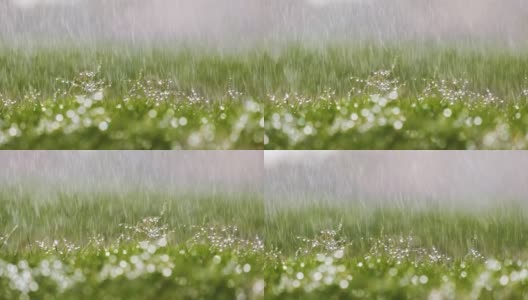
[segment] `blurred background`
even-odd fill
[[[272,41],[312,41],[315,45],[323,40],[354,41],[361,39],[384,41],[389,40],[404,41],[408,39],[432,41],[461,40],[501,42],[505,45],[513,47],[525,44],[528,30],[528,2],[521,0],[397,0],[287,0],[152,0],[148,1],[132,0],[0,0],[0,36],[3,41],[11,43],[18,42],[59,40],[81,42],[92,42],[98,40],[105,40],[133,42],[187,42],[208,44],[212,46],[229,48],[268,43]]]
[[[263,166],[263,151],[0,151],[0,191],[8,189],[23,192],[30,192],[37,198],[55,197],[59,193],[142,193],[171,194],[222,195],[250,193],[257,195],[262,194]]]
[[[322,204],[373,206],[383,205],[427,207],[432,204],[455,208],[465,208],[473,210],[480,208],[516,204],[525,206],[528,202],[528,152],[522,151],[265,151],[265,198],[268,209],[272,211],[285,206],[300,206],[317,203]]]

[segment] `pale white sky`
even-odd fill
[[[265,199],[270,203],[289,203],[302,204],[303,202],[328,200],[348,202],[360,201],[375,202],[383,201],[392,202],[410,200],[425,204],[431,201],[439,201],[446,204],[472,207],[472,205],[518,201],[527,204],[528,194],[528,152],[522,151],[329,151],[290,151],[276,152],[266,151],[265,156],[266,165],[265,178]]]
[[[369,2],[369,0],[305,0],[310,4],[316,6],[324,6],[337,3],[364,3]],[[370,0],[371,3],[372,2],[376,0],[374,0]]]
[[[18,6],[24,8],[32,8],[39,5],[57,5],[74,4],[80,1],[78,0],[9,0],[13,3]]]
[[[339,0],[42,0],[0,0],[0,39],[4,36],[9,39],[34,41],[36,37],[48,40],[52,37],[62,39],[84,39],[91,41],[96,38],[115,38],[149,42],[168,39],[172,40],[181,38],[234,47],[244,43],[275,41],[303,40],[320,44],[326,40],[368,38],[382,39],[433,38],[440,41],[445,40],[473,38],[478,39],[499,39],[513,45],[523,45],[528,27],[528,2],[519,0]]]
[[[73,4],[80,1],[87,1],[85,0],[10,0],[16,5],[29,8],[38,5],[46,5],[67,4]],[[308,3],[313,5],[320,6],[328,5],[334,3],[357,3],[364,2],[367,0],[304,0]]]
[[[181,190],[212,191],[227,191],[240,192],[244,189],[260,190],[263,176],[262,155],[261,151],[0,151],[0,190],[6,186],[13,186],[23,189],[44,189],[52,191],[65,190],[77,191],[94,190],[126,191],[134,188],[161,191]]]
[[[311,162],[323,160],[334,155],[340,151],[328,150],[316,151],[318,150],[308,151],[295,150],[289,151],[278,151],[268,150],[264,152],[264,158],[265,166],[271,166],[279,164],[286,162],[295,163],[302,163],[306,164]]]

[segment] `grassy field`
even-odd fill
[[[528,145],[528,108],[525,97],[518,97],[517,101],[503,102],[492,96],[480,96],[476,99],[458,98],[457,94],[467,94],[467,91],[448,90],[437,86],[433,88],[449,95],[444,96],[435,95],[419,98],[398,98],[398,89],[388,92],[376,92],[370,95],[363,94],[353,97],[335,98],[331,96],[313,100],[289,100],[274,102],[265,106],[265,126],[264,147],[269,150],[286,149],[345,149],[366,150],[381,149],[423,150],[468,149],[526,149]]]
[[[248,299],[262,299],[264,286],[262,270],[265,259],[261,230],[264,226],[263,202],[257,195],[251,194],[236,196],[187,195],[175,196],[146,194],[138,192],[127,194],[65,194],[48,198],[26,193],[4,193],[0,198],[0,299],[92,299],[96,297],[102,299],[205,299],[209,298],[232,299],[242,294]]]
[[[0,148],[9,149],[168,149],[262,149],[263,125],[262,113],[259,104],[251,100],[221,100],[208,103],[184,99],[180,101],[157,101],[150,98],[95,100],[98,96],[69,98],[58,100],[29,101],[0,107]]]
[[[511,208],[477,212],[451,211],[446,209],[414,210],[410,208],[390,208],[386,206],[371,210],[354,207],[328,207],[315,206],[282,211],[267,218],[267,245],[273,245],[282,250],[275,261],[265,268],[266,296],[273,299],[428,299],[525,299],[528,295],[527,287],[526,236],[528,228],[524,214]]]
[[[223,299],[342,299],[387,298],[410,299],[520,299],[528,297],[528,257],[526,241],[528,225],[524,211],[511,206],[490,210],[475,211],[451,210],[445,208],[418,210],[403,206],[398,207],[362,208],[351,206],[307,206],[266,212],[264,200],[252,194],[226,197],[123,194],[68,194],[39,199],[34,195],[4,193],[0,199],[0,236],[2,244],[0,251],[0,298],[77,299],[144,299],[153,297],[163,299],[204,299],[212,297]]]
[[[95,49],[74,49],[70,48],[21,50],[6,49],[0,50],[0,101],[0,147],[6,149],[263,149],[263,112],[261,103],[227,87],[220,93],[205,93],[209,88],[218,91],[215,81],[219,75],[209,73],[208,64],[217,58],[206,56],[194,55],[187,51],[128,51],[123,46],[120,50],[104,47]],[[227,60],[221,68],[232,68]],[[193,65],[195,59],[204,61],[196,63],[202,67]]]
[[[525,68],[528,62],[525,53],[486,48],[470,47],[451,48],[443,46],[420,47],[400,46],[396,47],[372,47],[331,49],[321,54],[318,64],[314,65],[316,54],[300,51],[298,55],[300,59],[291,70],[305,89],[296,87],[289,93],[272,97],[265,101],[265,149],[526,149],[528,141],[527,123],[528,75]],[[320,88],[316,94],[309,92],[308,86],[316,86]],[[315,78],[307,79],[312,73]]]
[[[323,48],[295,45],[218,52],[213,50],[177,47],[155,48],[121,45],[88,45],[84,47],[59,46],[46,48],[35,46],[24,49],[1,48],[0,55],[0,89],[6,98],[21,99],[32,90],[40,92],[44,97],[52,97],[61,85],[57,78],[71,80],[83,71],[95,71],[100,66],[100,80],[113,85],[105,90],[110,98],[121,97],[129,91],[136,80],[146,79],[171,80],[179,91],[189,93],[193,90],[203,96],[212,97],[224,96],[230,89],[261,100],[269,95],[299,94],[314,97],[322,95],[330,88],[339,97],[348,95],[356,78],[365,79],[378,70],[393,70],[394,76],[406,85],[406,96],[421,93],[431,79],[468,79],[468,88],[476,92],[485,92],[487,88],[503,98],[515,98],[527,85],[527,75],[528,58],[522,49],[516,50],[487,45],[456,44],[448,45],[431,43],[427,44],[411,43],[390,43],[383,45],[372,43],[327,45]]]
[[[352,45],[331,45],[320,48],[297,45],[218,52],[184,47],[149,48],[103,45],[80,47],[59,46],[55,47],[5,48],[0,49],[0,114],[0,147],[4,148],[179,149],[470,149],[527,149],[528,58],[522,49],[503,49],[487,45],[454,44],[448,45],[407,43],[382,45],[370,43]]]

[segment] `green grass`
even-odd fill
[[[332,87],[315,96],[301,92],[270,98],[264,102],[265,125],[264,148],[270,150],[281,149],[528,149],[527,115],[528,111],[528,77],[526,71],[517,69],[517,65],[525,65],[522,54],[510,56],[499,52],[482,52],[463,50],[424,48],[420,50],[401,48],[397,51],[389,48],[384,56],[378,52],[382,48],[374,48],[372,53],[359,50],[358,55],[364,55],[366,62],[375,68],[369,73],[365,73],[365,67],[360,63],[351,67],[360,69],[346,80],[348,91],[345,96],[344,90]],[[418,57],[412,64],[408,57],[409,53]],[[393,65],[388,64],[387,58],[396,59]]]
[[[112,89],[112,84],[101,79],[101,70],[82,72],[71,79],[59,79],[52,95],[43,94],[43,92],[31,91],[22,99],[12,100],[5,98],[0,106],[0,148],[9,149],[262,149],[263,125],[262,108],[260,104],[252,100],[233,93],[211,101],[193,92],[187,95],[176,91],[172,80],[138,80],[131,83],[128,91],[117,96]]]
[[[135,224],[142,221],[145,217],[160,217],[160,223],[175,230],[174,234],[183,240],[191,237],[193,232],[190,226],[215,225],[229,225],[244,228],[245,237],[257,235],[263,226],[263,209],[262,201],[257,194],[218,196],[200,195],[184,193],[178,196],[160,195],[139,191],[132,193],[121,194],[109,193],[78,194],[64,193],[53,196],[40,196],[28,193],[12,192],[3,192],[0,198],[0,224],[3,233],[16,226],[17,230],[10,237],[10,248],[3,250],[18,251],[25,249],[33,241],[54,238],[63,238],[75,243],[85,244],[90,238],[99,235],[111,241],[117,239],[123,233],[120,224]]]
[[[7,49],[0,50],[0,148],[9,149],[262,149],[263,133],[262,104],[249,97],[244,96],[231,87],[226,70],[239,70],[237,66],[243,63],[214,56],[195,54],[189,51],[151,50],[138,50],[104,48],[90,49],[63,48],[23,50]],[[215,64],[219,60],[217,72],[208,66]]]
[[[265,104],[265,131],[264,146],[266,150],[285,149],[363,149],[367,150],[380,149],[415,149],[436,149],[440,150],[451,149],[528,149],[528,106],[526,101],[501,103],[479,99],[475,100],[463,99],[453,101],[437,96],[433,96],[421,99],[413,98],[405,98],[390,100],[387,95],[376,93],[370,96],[362,95],[355,97],[338,98],[334,99],[323,98],[305,102],[293,100]]]
[[[445,254],[454,257],[463,257],[473,249],[486,256],[523,257],[527,255],[526,249],[527,243],[525,238],[528,234],[528,225],[525,210],[513,204],[483,209],[475,209],[471,212],[462,208],[448,209],[432,204],[427,208],[417,208],[406,204],[396,207],[387,204],[372,208],[366,208],[353,205],[336,205],[306,205],[302,207],[280,209],[269,213],[266,224],[266,242],[271,245],[275,245],[285,253],[293,253],[304,246],[305,242],[297,238],[318,236],[322,230],[333,230],[337,232],[337,237],[348,242],[351,252],[358,253],[368,252],[374,242],[387,238],[412,237],[421,247],[428,248],[434,247]]]
[[[263,200],[254,194],[215,196],[182,193],[179,197],[138,192],[128,194],[59,194],[50,198],[28,193],[3,193],[0,199],[0,299],[28,298],[35,299],[190,299],[203,298],[232,299],[241,294],[250,299],[262,299],[264,286],[261,272],[265,257],[262,239],[257,237],[264,225]]]
[[[10,299],[25,295],[40,299],[116,299],[146,299],[150,298],[173,299],[208,298],[230,299],[240,297],[251,299],[336,299],[393,298],[520,299],[528,296],[528,256],[526,240],[528,225],[525,210],[509,205],[499,208],[468,211],[442,208],[414,209],[409,205],[360,208],[353,205],[335,206],[323,205],[283,208],[267,212],[264,200],[255,195],[200,196],[188,194],[174,196],[145,193],[117,194],[60,194],[55,197],[46,197],[33,194],[8,192],[0,196],[0,298]]]
[[[308,206],[301,208],[279,210],[271,214],[267,221],[267,244],[282,250],[278,259],[265,268],[266,296],[272,299],[366,299],[525,299],[528,295],[527,285],[526,236],[528,228],[524,211],[509,205],[499,209],[466,211],[441,208],[413,209],[412,206],[371,208],[318,206]]]
[[[252,100],[221,100],[210,103],[187,101],[157,101],[146,98],[124,100],[114,99],[95,101],[90,98],[68,98],[60,100],[50,100],[26,102],[0,107],[0,148],[7,149],[219,149],[262,149],[263,128],[259,125],[262,118],[260,106]]]
[[[98,45],[84,48],[72,46],[17,48],[0,48],[0,114],[0,148],[81,149],[336,149],[527,149],[528,57],[523,49],[503,49],[499,47],[459,44],[448,45],[408,43],[391,44],[359,43],[327,45],[323,48],[309,48],[298,45],[219,52],[211,50],[180,47],[157,48]],[[91,109],[106,109],[95,121],[70,125],[72,118],[64,118],[69,109],[73,112],[87,103],[74,100],[81,95],[84,99],[99,98],[103,95],[102,101],[92,101]],[[101,121],[109,126],[103,133],[100,129]],[[178,125],[181,117],[186,119],[183,126]]]
[[[423,80],[439,78],[448,80],[456,78],[469,80],[469,89],[482,92],[489,88],[503,98],[516,97],[519,90],[526,87],[528,59],[524,50],[503,49],[497,46],[458,44],[446,45],[411,43],[389,43],[382,45],[374,43],[327,45],[323,48],[305,47],[301,45],[219,52],[203,49],[175,47],[158,48],[148,47],[127,47],[123,45],[95,45],[83,47],[64,45],[54,47],[4,48],[0,49],[0,90],[5,96],[19,100],[32,89],[40,92],[45,96],[51,96],[59,86],[57,78],[73,79],[80,71],[101,69],[101,79],[112,84],[108,91],[109,98],[120,97],[130,89],[133,82],[142,79],[172,79],[178,90],[189,93],[194,90],[202,95],[213,98],[224,95],[232,88],[256,99],[267,98],[268,94],[280,95],[297,93],[314,97],[322,94],[328,89],[335,90],[338,96],[346,96],[350,90],[352,78],[366,78],[374,71],[394,68],[394,76],[407,83],[409,94],[420,93],[427,84]]]

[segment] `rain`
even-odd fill
[[[57,196],[57,192],[69,194],[98,192],[115,194],[138,193],[146,195],[153,192],[157,192],[169,195],[190,194],[214,195],[251,193],[257,195],[262,192],[262,181],[263,175],[262,160],[263,154],[259,151],[217,151],[213,152],[203,151],[155,151],[151,152],[147,151],[89,151],[4,151],[0,153],[0,180],[2,189],[13,189],[20,193],[29,191],[34,198],[52,198]]]
[[[528,196],[528,187],[525,183],[528,178],[528,154],[523,151],[502,152],[485,151],[287,151],[265,151],[265,198],[270,210],[279,209],[283,206],[303,206],[315,202],[326,202],[336,205],[364,205],[369,206],[382,205],[406,207],[410,210],[424,208],[433,203],[455,209],[472,210],[479,208],[507,205],[513,203],[521,204],[525,208],[525,200]]]
[[[528,152],[528,106],[528,2],[524,0],[132,0],[0,0],[0,150],[0,222],[0,299],[238,299],[526,299],[528,294]]]
[[[450,1],[430,0],[425,1],[409,0],[396,1],[384,0],[294,0],[290,1],[268,0],[229,0],[220,2],[209,0],[168,0],[140,1],[34,0],[5,0],[0,5],[0,36],[4,42],[43,42],[72,41],[90,43],[107,40],[133,42],[131,43],[182,42],[198,43],[227,49],[235,47],[264,46],[278,42],[301,41],[315,45],[323,41],[353,41],[359,39],[395,40],[402,41],[416,39],[430,42],[455,40],[481,42],[497,41],[515,48],[525,43],[523,37],[528,28],[528,7],[524,1],[519,0],[495,1],[491,0]]]

